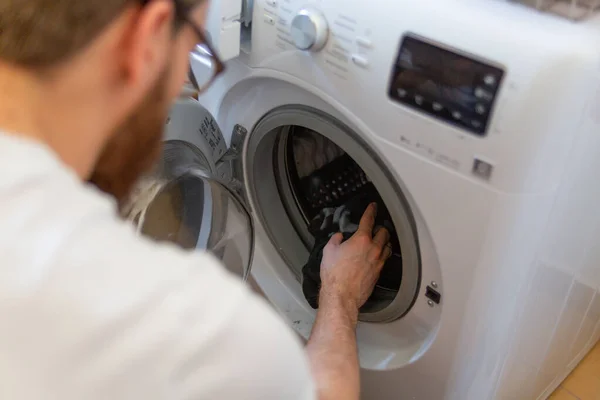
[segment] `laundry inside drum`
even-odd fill
[[[280,193],[291,193],[291,199],[282,195],[288,213],[297,230],[310,252],[310,256],[302,271],[302,279],[303,291],[308,302],[314,307],[318,307],[319,274],[322,251],[332,234],[342,231],[345,240],[351,237],[356,230],[359,222],[369,204],[375,202],[378,206],[376,229],[384,226],[391,234],[392,257],[386,262],[373,294],[361,310],[361,314],[382,311],[393,302],[401,286],[403,270],[401,250],[397,234],[390,214],[377,189],[356,161],[343,151],[341,147],[319,133],[300,127],[290,127],[287,134],[282,136],[281,143],[276,147],[276,156],[280,161],[283,153],[283,162],[275,162],[275,165],[285,165],[285,176],[290,190],[280,190]],[[279,186],[283,184],[284,179],[279,179]]]

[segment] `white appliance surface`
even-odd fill
[[[240,125],[249,132],[242,152],[245,187],[260,187],[262,180],[250,172],[249,138],[264,116],[281,106],[306,106],[316,109],[357,132],[367,147],[383,161],[408,202],[415,223],[421,262],[421,279],[414,305],[406,315],[391,323],[360,323],[358,330],[364,399],[474,400],[495,399],[545,399],[600,338],[600,180],[595,176],[600,169],[600,33],[594,21],[576,23],[510,2],[490,0],[392,0],[369,3],[352,0],[214,0],[209,27],[219,52],[229,59],[226,72],[198,101],[213,115],[228,142]],[[500,68],[504,74],[484,135],[479,135],[392,100],[388,94],[393,70],[403,38],[410,34],[427,42]],[[268,233],[263,221],[256,216],[256,246],[252,273],[256,284],[299,334],[307,338],[315,315],[302,296],[300,285]],[[431,303],[425,292],[433,285],[441,294],[441,304]],[[195,130],[168,133],[173,138],[194,141]],[[250,195],[249,206],[255,216],[268,212]],[[344,149],[350,142],[337,144]]]

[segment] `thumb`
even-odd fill
[[[332,246],[336,246],[336,247],[341,245],[343,241],[343,234],[341,233],[336,233],[336,234],[332,236],[328,243],[328,245]]]

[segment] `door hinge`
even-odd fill
[[[230,145],[228,149],[217,164],[217,170],[220,171],[221,178],[227,181],[229,187],[246,201],[246,196],[243,179],[243,167],[242,154],[244,145],[248,132],[246,128],[238,124],[236,124],[233,130]]]
[[[248,130],[244,127],[236,123],[233,130],[231,141],[229,148],[222,158],[224,160],[231,160],[239,157],[242,153],[244,143],[248,133]]]

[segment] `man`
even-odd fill
[[[137,237],[129,224],[117,218],[117,203],[160,154],[162,129],[170,101],[177,96],[188,71],[188,53],[202,39],[202,26],[208,4],[201,0],[0,0],[0,399],[314,399],[358,399],[359,377],[355,332],[359,307],[367,300],[389,251],[388,234],[383,228],[373,237],[375,207],[369,207],[355,236],[343,244],[341,235],[335,235],[324,253],[319,313],[305,352],[294,335],[264,301],[255,296],[208,255],[184,251]]]

